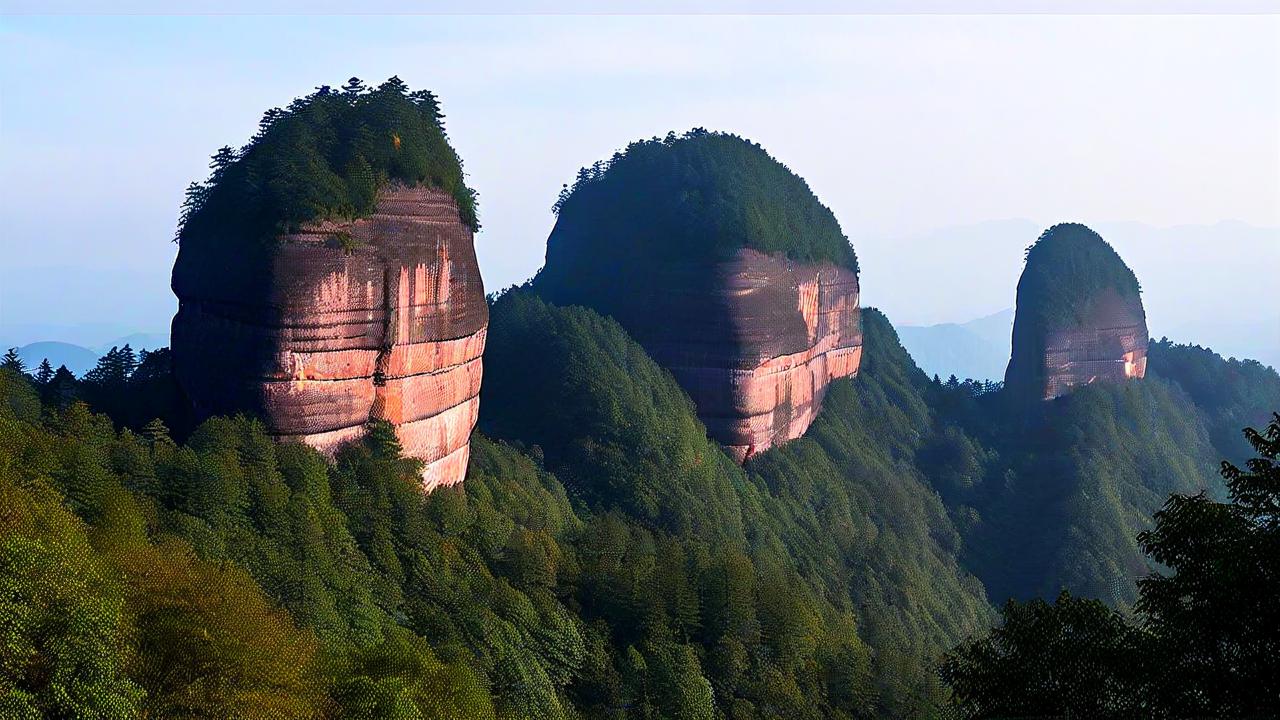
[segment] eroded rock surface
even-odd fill
[[[1021,354],[1024,363],[1034,363],[1040,367],[1019,368],[1016,360],[1011,360],[1009,376],[1030,375],[1029,381],[1043,399],[1051,399],[1067,393],[1071,388],[1099,381],[1113,382],[1144,377],[1146,368],[1146,355],[1149,339],[1143,309],[1138,297],[1122,298],[1113,291],[1094,299],[1092,307],[1080,325],[1052,328],[1046,333],[1042,350],[1036,353],[1034,347]],[[1014,346],[1018,346],[1019,338],[1015,324]]]
[[[669,369],[692,399],[709,433],[739,461],[804,433],[819,410],[830,380],[856,374],[860,363],[862,339],[857,275],[852,269],[828,263],[806,264],[744,248],[723,260],[662,262],[630,276],[560,274],[550,258],[538,288],[554,303],[587,305],[616,318],[658,363]]]
[[[342,444],[361,437],[369,420],[384,419],[393,424],[406,454],[425,460],[423,482],[426,489],[462,481],[468,464],[470,434],[476,422],[488,312],[470,229],[461,222],[455,200],[435,189],[395,187],[381,193],[373,216],[346,223],[319,223],[282,238],[274,246],[254,251],[209,246],[182,247],[174,270],[173,289],[181,302],[171,330],[176,378],[201,416],[247,412],[260,416],[277,439],[302,441],[330,455]]]

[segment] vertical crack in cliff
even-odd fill
[[[374,399],[370,409],[370,421],[381,419],[389,420],[387,412],[387,376],[390,368],[391,354],[395,344],[396,308],[393,299],[393,270],[388,266],[383,272],[382,322],[380,342],[375,360],[372,380],[374,387]]]

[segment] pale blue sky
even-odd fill
[[[139,330],[165,329],[173,304],[166,278],[176,248],[169,242],[184,186],[206,174],[207,158],[218,146],[243,144],[266,108],[353,75],[375,83],[393,74],[441,96],[450,135],[480,196],[482,230],[476,241],[488,289],[522,281],[540,267],[557,191],[577,170],[637,138],[701,125],[754,138],[803,177],[835,212],[863,259],[865,297],[904,323],[964,320],[1011,305],[1016,275],[974,292],[944,298],[928,290],[948,286],[933,265],[914,263],[911,238],[938,228],[1025,217],[1041,226],[1062,220],[1212,225],[1226,219],[1263,227],[1280,227],[1280,16],[855,15],[851,16],[486,16],[3,17],[0,21],[0,275],[0,324],[114,322]],[[1224,244],[1219,275],[1259,270],[1242,246]],[[1203,264],[1203,246],[1186,255]]]

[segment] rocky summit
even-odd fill
[[[1028,251],[1026,265],[1018,285],[1011,358],[1006,373],[1006,385],[1019,397],[1049,400],[1069,392],[1071,388],[1095,382],[1118,382],[1145,376],[1148,333],[1138,280],[1112,247],[1096,233],[1081,224],[1067,223],[1048,228]]]

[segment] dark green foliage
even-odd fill
[[[1280,375],[1275,370],[1254,360],[1225,359],[1211,350],[1197,345],[1174,344],[1166,338],[1150,343],[1148,354],[1148,377],[1165,379],[1180,386],[1204,416],[1209,435],[1218,456],[1242,464],[1253,450],[1241,435],[1238,428],[1262,426],[1268,421],[1271,411],[1280,406]]]
[[[1038,598],[1024,604],[1010,599],[1002,609],[1002,623],[987,636],[966,643],[947,658],[941,669],[944,680],[949,684],[962,715],[972,718],[1055,717],[1112,718],[1153,717],[1151,699],[1141,679],[1152,670],[1140,650],[1147,639],[1139,630],[1129,625],[1124,616],[1097,600],[1075,598],[1064,590],[1052,605]]]
[[[0,360],[0,368],[21,374],[25,374],[26,370],[25,364],[17,352],[17,347],[10,347]]]
[[[1216,504],[1204,494],[1172,496],[1154,518],[1154,528],[1139,535],[1141,546],[1163,569],[1139,580],[1134,622],[1094,601],[1073,599],[1064,593],[1052,607],[1039,600],[1023,605],[1011,600],[1004,610],[1004,624],[989,635],[969,642],[953,653],[943,665],[943,674],[966,717],[982,718],[1032,715],[1086,717],[1272,717],[1280,713],[1280,693],[1274,680],[1280,673],[1280,614],[1275,599],[1280,590],[1280,420],[1279,413],[1262,433],[1246,428],[1245,436],[1257,454],[1243,470],[1227,462],[1221,467],[1232,502]]]
[[[325,86],[311,94],[293,101],[286,109],[272,109],[264,115],[257,134],[239,151],[225,146],[212,157],[210,179],[190,185],[180,218],[177,241],[205,246],[263,243],[277,234],[294,231],[305,222],[328,219],[353,219],[372,213],[378,189],[388,183],[425,184],[444,189],[455,197],[464,222],[476,229],[475,193],[465,186],[461,161],[447,142],[437,98],[428,91],[412,92],[395,76],[373,90],[365,89],[355,78],[340,92]]]
[[[731,134],[695,129],[683,134],[634,142],[608,160],[581,170],[572,187],[565,187],[554,207],[559,219],[548,241],[548,265],[562,264],[569,273],[696,257],[722,257],[743,246],[767,253],[780,252],[797,261],[826,261],[858,269],[855,254],[831,211],[819,201],[805,182],[755,143]]]
[[[668,372],[657,366],[616,322],[583,307],[557,308],[524,291],[507,292],[492,308],[485,362],[493,369],[482,389],[483,428],[494,435],[538,445],[555,473],[591,506],[606,509],[615,508],[654,527],[678,534],[690,532],[706,539],[740,544],[743,532],[733,477],[742,478],[722,451],[708,439],[690,401]]]
[[[849,381],[835,385],[811,437],[766,453],[743,471],[712,443],[674,379],[652,362],[616,323],[581,307],[553,307],[523,289],[505,293],[492,307],[482,405],[482,428],[533,448],[562,479],[590,520],[574,545],[579,559],[575,594],[583,619],[600,632],[595,642],[612,660],[586,664],[586,675],[569,689],[596,716],[618,706],[664,708],[664,697],[698,690],[697,676],[711,684],[719,710],[733,717],[804,717],[840,714],[910,716],[937,705],[942,690],[928,669],[942,652],[989,619],[980,586],[958,568],[952,556],[958,537],[943,508],[910,465],[916,424],[929,413],[918,390],[925,385],[881,315],[873,315],[867,337],[872,373],[864,378],[868,395]],[[663,668],[684,656],[678,642],[689,641],[700,662],[699,674],[672,686]]]
[[[1243,434],[1257,454],[1242,469],[1224,461],[1221,472],[1229,489],[1231,504],[1214,503],[1204,495],[1174,495],[1155,516],[1155,529],[1138,536],[1144,550],[1169,571],[1141,579],[1136,607],[1146,630],[1154,636],[1155,651],[1163,670],[1154,680],[1159,695],[1184,714],[1229,717],[1259,717],[1280,715],[1280,605],[1275,601],[1280,595],[1280,462],[1280,414],[1273,414],[1272,421],[1261,433],[1249,427]]]
[[[1045,328],[1081,325],[1087,315],[1090,302],[1104,291],[1113,290],[1122,297],[1132,297],[1140,294],[1140,286],[1134,274],[1110,245],[1091,229],[1079,223],[1062,223],[1050,227],[1027,249],[1025,269],[1019,281],[1017,293],[1019,322],[1025,317],[1033,327]]]
[[[851,599],[860,619],[860,634],[875,652],[873,668],[885,714],[904,717],[935,700],[938,690],[933,676],[913,669],[931,666],[935,657],[992,618],[980,583],[957,566],[960,538],[945,510],[912,460],[928,441],[920,431],[931,424],[931,412],[921,393],[928,385],[925,377],[910,360],[885,316],[872,308],[863,311],[864,357],[858,380],[832,383],[822,411],[806,436],[761,455],[747,466],[750,476],[777,498],[771,524],[782,534],[788,557],[814,582]],[[833,562],[844,569],[832,573]]]
[[[33,378],[37,386],[44,386],[50,383],[54,376],[55,372],[47,358],[41,360],[41,362]]]
[[[168,347],[136,354],[127,344],[122,348],[114,347],[98,360],[97,365],[76,382],[69,374],[56,373],[49,383],[42,386],[42,394],[46,402],[64,407],[73,399],[83,399],[96,411],[108,414],[117,425],[137,431],[150,421],[157,418],[166,418],[180,438],[186,436],[194,426],[187,404],[172,375],[172,355]]]
[[[1138,383],[1092,384],[1039,407],[1018,426],[1007,420],[996,442],[997,460],[986,469],[987,483],[966,498],[982,519],[972,531],[967,557],[993,600],[1055,596],[1063,587],[1080,596],[1101,598],[1113,606],[1126,606],[1135,599],[1134,581],[1152,569],[1134,539],[1139,531],[1149,528],[1149,517],[1171,493],[1191,493],[1216,486],[1212,474],[1214,452],[1196,411],[1181,392],[1155,379]]]

